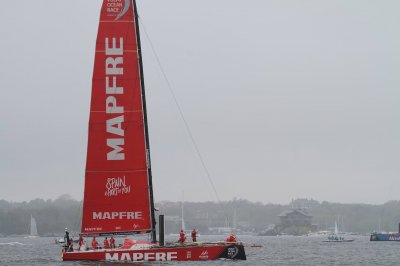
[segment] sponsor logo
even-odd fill
[[[84,232],[89,232],[98,231],[102,231],[102,227],[94,227],[92,228],[84,228]]]
[[[124,219],[133,220],[139,220],[143,218],[142,216],[142,212],[93,212],[92,215],[93,220],[114,220],[118,219],[120,220]]]
[[[124,175],[123,177],[109,178],[107,178],[106,185],[105,196],[108,197],[116,196],[125,194],[129,194],[131,190],[131,186],[126,184],[126,179]]]
[[[227,252],[227,256],[230,258],[235,258],[239,251],[239,249],[238,248],[234,246],[235,247],[229,247]]]
[[[131,2],[131,0],[108,0],[106,4],[106,10],[108,15],[111,16],[116,16],[115,20],[117,20],[124,16],[124,15],[129,9]]]
[[[399,241],[400,240],[400,236],[390,236],[389,239],[391,241]]]
[[[106,253],[106,258],[105,256],[106,261],[168,261],[177,260],[177,252],[149,252],[137,253],[133,252],[135,253]]]
[[[113,149],[107,153],[107,160],[125,160],[124,146],[125,142],[123,125],[124,121],[124,106],[119,105],[119,101],[121,101],[124,94],[124,88],[117,86],[117,82],[121,79],[123,79],[124,70],[123,66],[124,58],[124,39],[122,38],[105,38],[105,53],[106,57],[105,62],[105,90],[106,94],[105,105],[107,121],[106,122],[106,131],[109,136],[106,141],[108,147]]]
[[[205,260],[209,258],[208,255],[208,251],[206,250],[204,251],[203,251],[199,257],[201,259],[205,259]]]

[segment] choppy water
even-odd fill
[[[231,265],[400,265],[400,242],[370,242],[368,237],[355,237],[355,242],[343,243],[326,243],[322,242],[323,238],[311,237],[273,237],[239,236],[240,240],[247,243],[251,243],[263,245],[263,248],[246,248],[247,257],[247,261],[217,261],[195,262],[141,263],[138,265],[174,265],[178,264],[183,265]],[[112,263],[76,262],[62,262],[60,256],[61,247],[54,243],[54,238],[20,238],[0,238],[0,265],[112,265]],[[201,236],[199,240],[210,241],[223,239],[223,236]]]

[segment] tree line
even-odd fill
[[[164,201],[156,203],[157,214],[164,214],[166,218],[166,233],[177,233],[181,227],[181,215],[183,207],[186,229],[195,228],[204,234],[210,232],[211,228],[228,227],[235,227],[241,232],[249,232],[256,233],[260,232],[270,225],[279,223],[278,215],[284,211],[294,208],[305,209],[313,218],[313,223],[317,225],[320,230],[325,230],[333,227],[335,221],[337,221],[342,231],[361,233],[369,233],[376,230],[397,231],[400,220],[400,201],[390,201],[381,205],[359,204],[347,204],[326,202],[304,199],[298,199],[286,204],[265,204],[258,202],[252,202],[242,199],[232,199],[234,200],[219,203],[213,202],[176,202]],[[31,214],[36,220],[38,232],[41,236],[59,236],[63,234],[64,228],[68,227],[70,231],[76,233],[80,231],[80,226],[82,207],[82,202],[74,199],[66,194],[54,200],[35,199],[28,202],[11,202],[0,200],[0,236],[21,235],[29,235],[30,221]]]

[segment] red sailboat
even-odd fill
[[[89,125],[88,143],[81,236],[97,236],[151,234],[151,242],[128,241],[120,248],[62,251],[62,260],[137,261],[163,261],[214,260],[219,258],[236,259],[246,259],[243,244],[236,242],[224,242],[164,244],[163,227],[163,216],[160,215],[160,242],[156,238],[156,224],[153,194],[144,84],[138,18],[135,0],[104,0],[101,11],[99,29],[97,37]]]

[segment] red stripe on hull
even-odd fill
[[[155,247],[157,248],[135,250],[125,249],[81,251],[69,252],[62,253],[62,259],[65,261],[74,261],[78,260],[82,261],[86,260],[89,261],[124,261],[128,262],[141,261],[188,261],[211,260],[215,260],[220,258],[237,259],[246,259],[243,246],[239,244],[231,245],[216,244],[214,245],[188,246]]]

